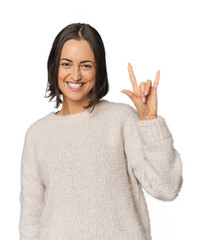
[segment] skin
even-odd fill
[[[88,110],[83,108],[83,106],[87,106],[88,102],[90,99],[89,93],[93,87],[95,83],[96,68],[94,54],[88,42],[84,39],[80,40],[70,39],[64,43],[61,53],[60,60],[58,75],[58,86],[63,94],[63,104],[61,110],[56,115],[63,115],[72,114]],[[68,81],[76,83],[79,82],[84,82],[86,83],[81,91],[76,92],[69,89],[66,82],[70,82]],[[82,63],[81,62],[86,60],[90,60],[88,62]],[[64,59],[66,59],[73,61],[71,62]]]
[[[152,85],[152,81],[150,80],[145,81],[147,82],[141,82],[139,86],[133,71],[132,65],[128,62],[128,69],[130,80],[132,84],[133,89],[133,93],[129,90],[121,90],[121,92],[127,95],[133,102],[133,103],[137,109],[138,112],[141,120],[150,120],[156,118],[157,118],[157,88],[159,83],[160,75],[160,70],[157,71],[155,79],[153,86]]]

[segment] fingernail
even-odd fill
[[[145,103],[145,97],[142,98],[143,103]]]
[[[147,89],[145,92],[145,96],[146,96],[148,92],[147,93]]]

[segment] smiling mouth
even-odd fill
[[[67,85],[69,89],[75,91],[79,91],[83,89],[83,86],[87,83],[83,83],[85,82],[78,84],[79,83],[74,84],[76,83],[66,82]]]
[[[78,87],[80,87],[84,85],[86,83],[82,82],[84,83],[78,83],[66,82],[69,86],[77,88]]]

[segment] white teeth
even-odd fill
[[[74,88],[78,88],[82,86],[84,84],[73,84],[68,82],[68,85]]]

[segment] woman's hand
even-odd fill
[[[129,96],[133,102],[139,114],[141,120],[149,120],[155,118],[157,118],[157,89],[159,82],[160,75],[160,71],[159,70],[157,71],[154,83],[152,88],[152,82],[151,80],[147,80],[145,84],[145,82],[141,82],[139,87],[138,85],[133,71],[132,66],[129,62],[128,64],[128,70],[130,78],[133,88],[133,93],[129,90],[122,90],[121,92]]]

